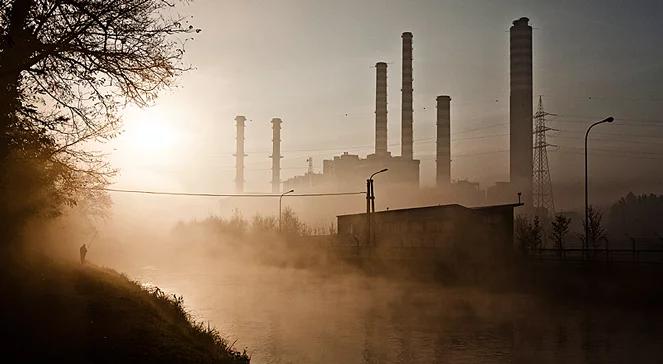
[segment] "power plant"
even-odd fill
[[[429,196],[472,196],[464,200],[471,203],[494,202],[513,202],[517,193],[522,193],[522,201],[528,208],[532,206],[533,158],[533,118],[532,29],[527,18],[523,17],[514,21],[510,29],[510,97],[509,120],[510,135],[509,182],[498,182],[485,192],[479,189],[479,184],[465,180],[452,182],[451,167],[451,96],[441,95],[436,98],[436,118],[428,120],[436,124],[435,179],[435,189]],[[414,158],[413,140],[414,101],[413,92],[413,33],[404,31],[401,36],[402,41],[401,94],[401,156],[395,156],[389,151],[388,136],[388,66],[386,62],[376,62],[375,67],[375,127],[374,152],[364,157],[346,152],[324,161],[322,173],[314,173],[310,165],[307,173],[302,176],[295,176],[283,181],[283,190],[295,189],[299,191],[355,191],[371,173],[386,168],[390,171],[380,176],[380,187],[387,189],[401,188],[409,192],[419,190],[420,161]],[[281,192],[280,167],[281,152],[280,143],[281,119],[275,118],[271,120],[273,132],[272,167],[272,193]],[[237,116],[237,190],[241,192],[243,185],[243,137],[244,118]]]

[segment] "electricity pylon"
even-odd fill
[[[554,129],[546,126],[546,116],[555,116],[555,114],[544,112],[541,95],[539,101],[538,110],[534,116],[535,122],[535,142],[533,147],[534,151],[534,159],[533,177],[534,181],[533,192],[533,202],[534,212],[536,216],[544,217],[549,214],[554,214],[555,210],[551,180],[547,152],[547,147],[555,146],[546,142],[546,133]]]

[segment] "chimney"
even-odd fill
[[[402,98],[402,139],[401,154],[403,159],[413,160],[413,91],[412,46],[412,33],[405,31],[402,35]]]
[[[236,168],[235,189],[236,193],[240,193],[244,192],[244,157],[247,156],[244,152],[244,133],[246,117],[239,115],[235,117],[236,125],[236,152],[234,155],[236,158]]]
[[[514,192],[522,192],[525,205],[531,207],[532,199],[533,153],[533,129],[532,120],[533,116],[532,65],[532,27],[528,24],[529,19],[524,17],[514,21],[510,31],[510,181]]]
[[[280,136],[282,119],[278,118],[274,118],[271,120],[273,131],[273,151],[271,156],[272,160],[272,193],[280,193],[280,160],[282,157],[280,153],[280,143],[281,141]]]
[[[450,104],[451,98],[445,95],[436,97],[437,105],[437,119],[436,123],[437,127],[436,150],[436,184],[438,188],[441,187],[448,186],[450,182],[450,165],[451,161],[450,154]]]
[[[387,140],[387,64],[383,62],[378,62],[376,65],[376,100],[375,123],[375,153],[376,157],[386,157],[388,153]]]

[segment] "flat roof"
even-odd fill
[[[446,208],[460,208],[474,210],[478,210],[498,208],[510,207],[512,208],[525,205],[522,203],[513,203],[507,204],[492,205],[469,207],[463,206],[459,204],[448,204],[442,205],[426,206],[407,208],[388,210],[377,211],[374,213],[384,213],[399,212],[419,210],[429,209]],[[336,217],[354,216],[367,214],[364,212],[360,213],[350,214],[338,215]]]

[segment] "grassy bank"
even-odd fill
[[[103,363],[248,363],[249,359],[246,354],[237,352],[212,328],[194,322],[184,309],[181,298],[166,294],[157,289],[148,290],[112,270],[89,266],[51,262],[43,259],[14,263],[4,263],[0,280],[2,296],[0,310],[3,353],[3,362],[30,362]]]

